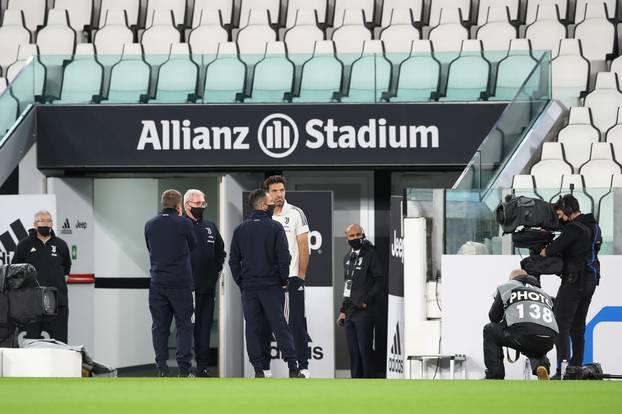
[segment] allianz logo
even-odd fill
[[[304,141],[301,145],[301,134],[297,123],[288,115],[277,113],[265,117],[257,128],[256,134],[258,147],[268,156],[277,159],[289,157],[300,145],[311,150],[325,149],[336,150],[361,149],[395,149],[440,148],[438,126],[399,125],[388,124],[385,118],[369,118],[366,124],[357,126],[336,124],[334,119],[309,119],[304,125]],[[142,127],[137,146],[137,151],[150,150],[164,151],[177,150],[250,150],[249,134],[251,129],[247,126],[193,126],[190,120],[141,120]]]
[[[403,237],[398,237],[397,234],[396,230],[394,230],[393,235],[393,239],[391,243],[391,255],[396,258],[400,258],[402,263],[403,263],[404,259],[404,241]]]

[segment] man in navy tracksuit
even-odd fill
[[[238,226],[234,232],[231,244],[229,263],[233,278],[240,288],[242,295],[243,312],[246,322],[246,331],[247,353],[255,371],[255,377],[263,378],[263,343],[261,333],[266,318],[277,341],[277,345],[289,367],[289,376],[296,378],[302,377],[298,370],[296,353],[292,335],[283,313],[284,293],[289,277],[289,267],[291,259],[283,226],[272,218],[274,203],[263,188],[252,191],[249,197],[249,204],[253,210],[250,218]]]
[[[215,223],[202,217],[207,204],[204,193],[199,190],[191,189],[184,194],[184,204],[186,215],[191,221],[198,245],[191,253],[191,263],[194,282],[195,302],[194,346],[198,377],[208,377],[208,364],[210,345],[210,338],[213,320],[216,289],[216,285],[219,275],[222,270],[226,254],[224,250],[224,242]]]
[[[195,376],[191,373],[192,345],[192,327],[193,301],[192,297],[193,281],[190,257],[190,253],[195,247],[197,243],[192,224],[189,220],[181,216],[181,194],[175,190],[167,190],[163,192],[161,200],[163,209],[160,214],[145,224],[145,237],[150,256],[151,268],[151,281],[149,295],[149,306],[152,317],[152,336],[157,366],[161,377],[168,376],[168,341],[171,323],[174,315],[177,329],[177,361],[179,369],[179,376],[188,377]]]

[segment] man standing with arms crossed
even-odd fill
[[[310,351],[309,353],[307,326],[305,315],[305,279],[309,261],[309,226],[304,212],[299,208],[286,202],[285,178],[279,175],[275,175],[266,179],[264,183],[265,189],[271,197],[275,204],[273,219],[281,223],[287,237],[289,252],[291,256],[291,262],[289,270],[288,294],[289,300],[289,324],[294,340],[299,369],[306,378],[310,378],[309,367]],[[270,358],[270,348],[271,332],[266,333],[267,358],[265,370],[269,370]]]

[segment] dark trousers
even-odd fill
[[[542,365],[549,369],[550,362],[545,354],[553,348],[555,340],[555,331],[548,330],[532,334],[514,332],[503,323],[490,323],[484,326],[483,335],[483,340],[484,360],[486,368],[486,379],[504,379],[505,376],[503,346],[517,350],[529,358],[531,365],[533,375],[538,366]]]
[[[374,378],[373,339],[373,317],[365,311],[357,311],[352,314],[347,316],[344,323],[345,332],[350,359],[351,378]]]
[[[149,307],[152,318],[152,337],[158,370],[167,371],[168,351],[168,341],[172,319],[175,317],[177,336],[177,346],[176,357],[179,369],[183,371],[189,371],[191,367],[192,351],[192,337],[193,333],[191,320],[193,311],[192,289],[170,289],[151,286],[149,292]]]
[[[245,332],[247,351],[249,359],[255,370],[263,370],[265,361],[265,320],[269,325],[269,331],[274,332],[279,350],[290,369],[297,369],[296,354],[292,335],[283,313],[284,290],[279,285],[257,290],[243,290],[242,295],[242,301],[244,317],[246,322],[246,328]]]
[[[206,369],[209,364],[210,338],[213,320],[215,301],[215,291],[211,291],[204,293],[195,293],[195,308],[194,312],[195,316],[194,331],[194,348],[197,367],[199,371]]]
[[[560,286],[554,302],[554,313],[559,329],[559,334],[556,342],[557,356],[557,367],[559,369],[563,360],[569,361],[569,365],[582,365],[584,353],[584,339],[586,319],[590,303],[595,290],[596,285],[594,281],[588,277],[580,280],[573,284],[563,282]],[[570,340],[572,340],[572,355],[570,358]]]
[[[68,343],[68,306],[59,305],[58,314],[54,316],[44,316],[42,320],[36,323],[28,325],[26,328],[26,338],[38,339],[42,337],[41,335],[43,331],[47,332],[52,340],[54,339],[64,343]]]

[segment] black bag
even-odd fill
[[[542,200],[530,198],[522,196],[517,197],[511,196],[507,196],[505,202],[503,202],[496,208],[496,215],[497,221],[503,228],[503,234],[513,233],[519,226],[530,227],[539,227],[548,230],[554,231],[560,229],[559,221],[551,204]]]
[[[512,239],[513,243],[516,248],[525,248],[539,252],[543,248],[547,246],[554,238],[554,234],[550,231],[538,229],[524,229],[518,232],[512,233]]]
[[[563,260],[559,257],[529,256],[520,261],[521,268],[527,272],[528,274],[539,278],[539,276],[543,274],[556,275],[561,275],[564,264]]]

